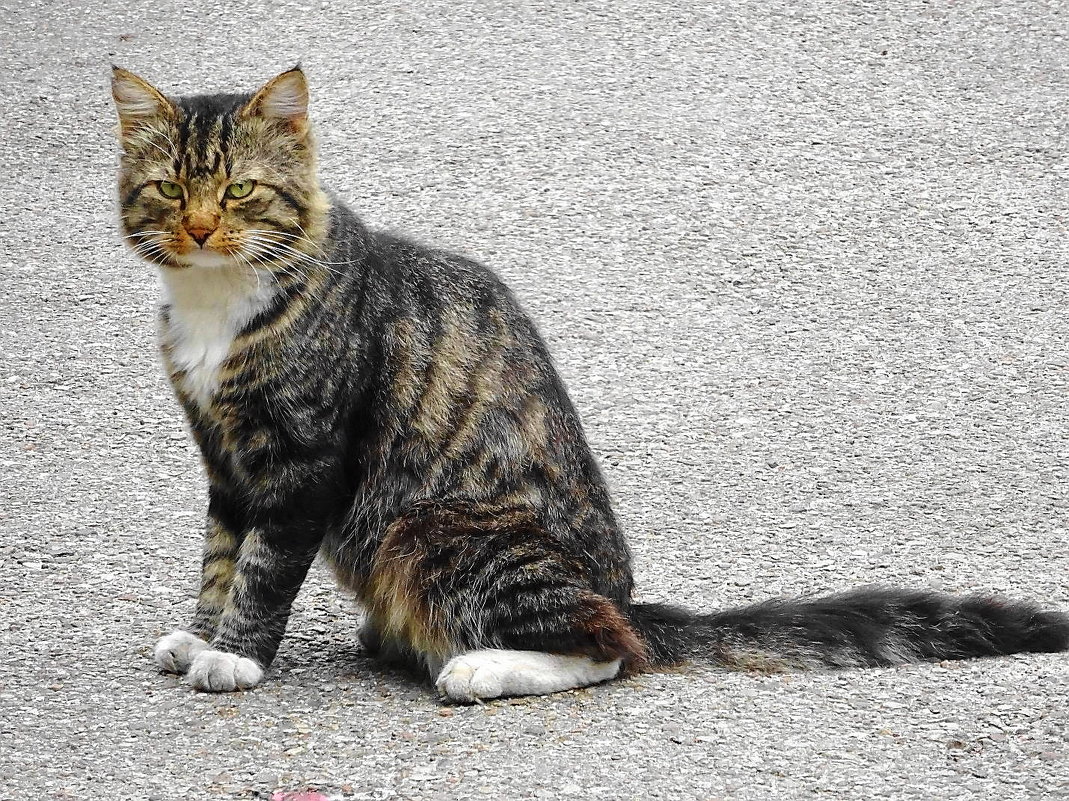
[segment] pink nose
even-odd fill
[[[187,226],[186,230],[190,237],[194,239],[197,242],[198,246],[203,246],[204,242],[208,239],[215,229],[202,226],[195,226],[193,227]]]

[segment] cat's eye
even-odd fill
[[[226,190],[226,196],[231,198],[238,199],[246,197],[251,194],[255,186],[255,181],[250,179],[229,184]]]
[[[177,199],[183,197],[183,189],[179,184],[168,181],[159,181],[157,185],[160,193],[165,197],[171,199]]]

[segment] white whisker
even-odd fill
[[[266,241],[254,236],[249,239],[263,245],[264,244],[269,245],[272,249],[276,249],[298,260],[320,267],[329,272],[341,276],[346,275],[342,271],[331,269],[332,266],[344,266],[356,263],[351,261],[341,262],[330,262],[319,259],[297,248],[282,242]]]

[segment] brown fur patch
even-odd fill
[[[376,626],[385,637],[400,641],[417,653],[444,658],[452,652],[442,622],[434,609],[427,604],[423,588],[422,563],[426,554],[418,531],[413,531],[413,521],[403,517],[390,526],[374,557],[369,578],[362,592],[363,599]]]
[[[530,509],[502,507],[497,504],[483,505],[471,502],[452,502],[447,504],[431,501],[426,501],[415,505],[392,526],[391,530],[400,525],[412,532],[435,532],[439,534],[459,534],[492,533],[510,530],[538,527],[538,520]]]
[[[210,520],[205,535],[201,588],[199,593],[198,602],[204,610],[221,611],[225,606],[231,590],[236,570],[237,541],[231,532],[215,520]]]
[[[589,636],[592,648],[584,654],[599,661],[624,660],[625,668],[640,669],[648,663],[647,646],[615,603],[594,592],[582,592],[580,596],[577,623],[581,631]]]
[[[417,654],[426,654],[442,660],[462,649],[450,639],[450,623],[442,611],[428,602],[428,589],[436,579],[425,572],[428,555],[455,549],[447,541],[459,541],[454,558],[463,555],[463,538],[479,537],[509,531],[529,530],[538,527],[534,515],[528,510],[485,508],[473,503],[444,504],[428,502],[418,504],[390,525],[373,559],[369,577],[360,594],[376,625],[385,637],[397,641]],[[455,564],[443,569],[456,571],[460,566]]]

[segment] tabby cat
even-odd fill
[[[321,555],[367,613],[360,637],[368,650],[408,660],[429,672],[442,696],[462,703],[508,695],[552,693],[698,657],[732,668],[778,669],[888,665],[906,662],[1069,648],[1069,616],[1021,602],[872,587],[816,599],[780,600],[714,614],[696,614],[665,605],[633,603],[628,550],[610,507],[605,484],[543,341],[508,289],[487,268],[467,259],[368,228],[318,183],[305,77],[299,67],[281,74],[252,95],[226,94],[169,99],[136,75],[115,67],[112,88],[120,122],[121,162],[118,185],[125,241],[162,275],[161,348],[167,371],[203,457],[210,485],[200,593],[192,622],[158,641],[154,656],[161,669],[186,674],[194,688],[210,691],[246,690],[260,682],[280,643],[295,596],[316,556]]]

